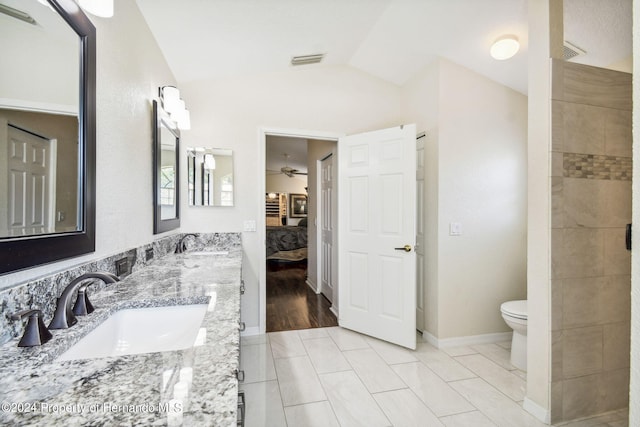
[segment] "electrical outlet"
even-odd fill
[[[145,260],[148,261],[152,260],[154,257],[154,250],[151,246],[151,248],[147,248],[145,251]]]
[[[128,258],[124,258],[120,259],[115,262],[116,270],[116,275],[119,276],[128,275],[130,272],[130,267]]]

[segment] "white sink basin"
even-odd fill
[[[184,349],[193,346],[207,309],[207,304],[186,305],[148,308],[126,309],[117,311],[58,358],[59,361],[67,360],[86,359]]]

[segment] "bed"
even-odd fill
[[[266,251],[267,259],[288,260],[297,260],[306,259],[307,239],[307,226],[268,226],[266,229]]]

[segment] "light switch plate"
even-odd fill
[[[455,222],[451,222],[450,225],[450,235],[453,236],[460,236],[462,233],[462,228],[461,223]]]
[[[244,223],[244,231],[247,232],[255,232],[257,228],[255,220],[245,220]]]

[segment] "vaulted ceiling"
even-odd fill
[[[303,67],[351,66],[400,87],[437,57],[443,57],[522,93],[527,93],[528,0],[136,0],[148,24],[179,84],[292,70],[291,56],[321,53],[327,54],[322,63]],[[632,53],[631,16],[632,0],[564,0],[565,40],[588,52],[572,61],[606,67],[629,61]],[[283,139],[268,144],[269,168],[277,170],[285,163],[283,153],[289,154],[288,165],[306,170],[306,144]],[[505,34],[517,35],[521,44],[520,52],[510,60],[496,61],[489,56],[489,48],[494,40]]]
[[[402,85],[437,56],[453,61],[523,93],[527,92],[527,0],[208,0],[136,0],[145,18],[179,83],[289,70],[291,56],[319,53],[327,54],[322,63],[314,66],[349,65],[397,85]],[[565,0],[565,38],[588,53],[577,61],[605,67],[622,61],[631,56],[631,0]],[[521,42],[521,50],[513,59],[497,62],[488,55],[490,44],[503,34],[515,34]]]

